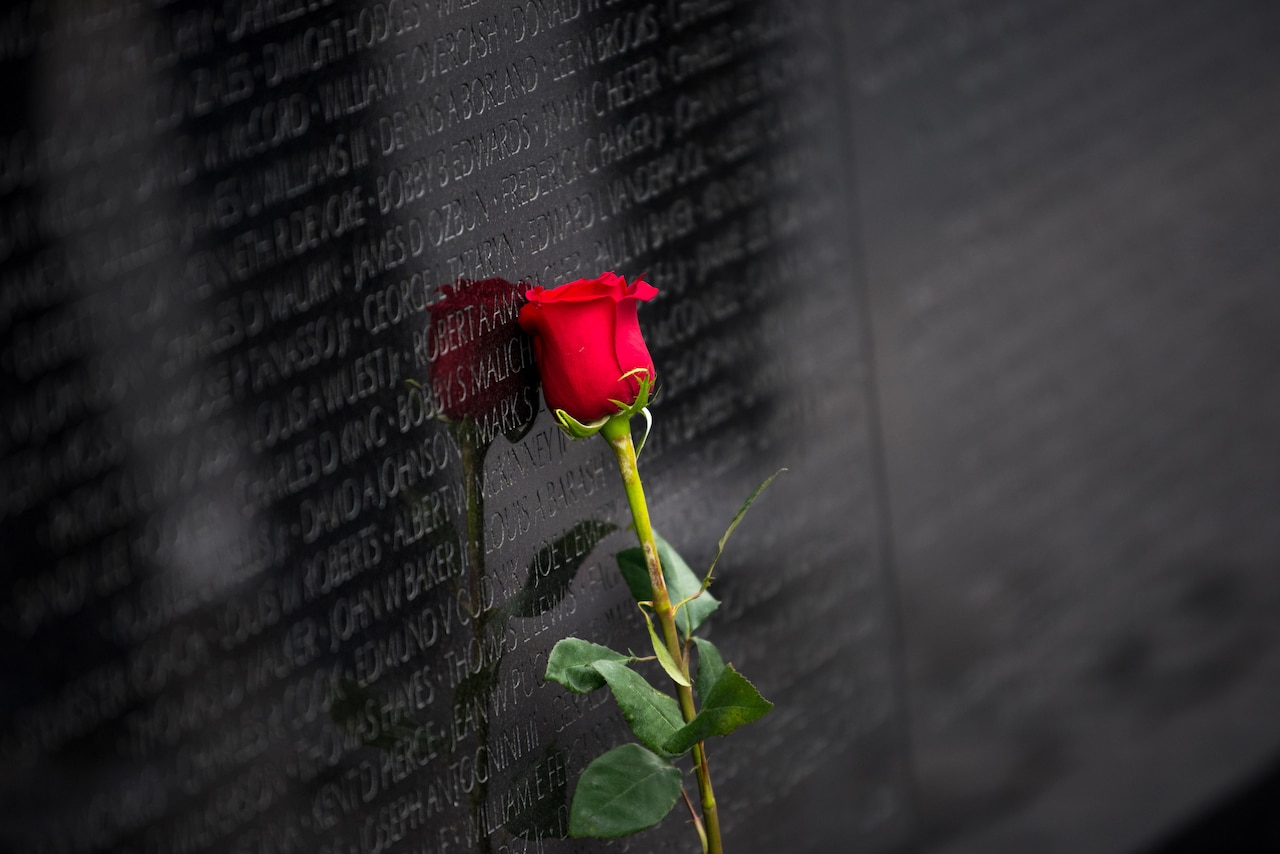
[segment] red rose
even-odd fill
[[[551,411],[562,410],[584,425],[619,413],[618,400],[628,406],[636,402],[640,387],[640,377],[630,372],[644,368],[651,383],[655,376],[653,363],[640,331],[637,313],[638,302],[650,300],[659,291],[639,278],[629,286],[623,278],[609,271],[594,279],[578,280],[549,290],[538,286],[526,292],[527,303],[519,311],[519,325],[533,337],[535,357],[540,371],[545,398]]]
[[[431,319],[428,331],[428,355],[431,372],[430,387],[444,417],[453,423],[468,420],[486,435],[517,429],[535,416],[537,375],[528,338],[517,324],[522,286],[497,278],[476,281],[464,280],[442,287],[442,298],[428,307]]]

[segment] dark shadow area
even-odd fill
[[[1206,852],[1232,852],[1236,854],[1267,854],[1280,850],[1280,760],[1275,760],[1265,772],[1208,809],[1171,835],[1146,850],[1142,854],[1202,854]]]

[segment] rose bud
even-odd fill
[[[594,279],[581,279],[548,290],[538,285],[525,293],[528,302],[519,311],[519,325],[533,337],[533,347],[548,407],[554,412],[562,411],[583,425],[613,416],[635,403],[643,385],[646,389],[655,379],[654,366],[638,325],[638,302],[651,300],[659,291],[639,278],[628,286],[625,279],[609,271]]]

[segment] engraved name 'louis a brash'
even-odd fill
[[[590,763],[579,778],[570,809],[569,831],[571,836],[613,838],[644,830],[663,820],[683,794],[705,853],[718,854],[724,850],[705,743],[711,736],[723,736],[767,713],[773,707],[708,641],[693,634],[719,604],[708,590],[725,543],[751,504],[776,474],[755,490],[730,523],[705,574],[700,578],[652,527],[637,465],[639,450],[632,442],[631,417],[644,416],[646,437],[652,420],[647,408],[657,375],[638,323],[638,303],[650,301],[659,291],[639,278],[631,283],[608,271],[593,279],[578,280],[552,289],[528,289],[518,322],[532,337],[545,398],[560,427],[577,440],[599,433],[610,443],[619,467],[640,547],[619,552],[616,560],[647,626],[654,656],[636,657],[573,636],[559,641],[549,655],[546,677],[579,694],[608,686],[638,742],[615,747]],[[674,697],[652,686],[632,664],[656,660],[673,684]],[[700,801],[700,815],[683,786],[679,758],[690,753]]]

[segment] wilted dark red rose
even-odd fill
[[[444,418],[458,423],[467,418],[487,435],[510,432],[531,421],[536,414],[537,373],[530,340],[521,330],[518,321],[524,287],[496,277],[477,281],[464,280],[441,288],[442,298],[429,306],[428,355],[431,372],[431,391]]]
[[[629,406],[636,401],[640,386],[639,376],[628,374],[638,368],[647,371],[650,382],[656,378],[653,363],[639,328],[637,303],[649,300],[659,292],[640,278],[628,285],[623,278],[610,271],[592,279],[582,279],[549,290],[538,285],[524,294],[528,300],[519,313],[519,325],[533,336],[533,346],[547,403],[552,411],[561,410],[583,424],[619,413],[618,400]]]

